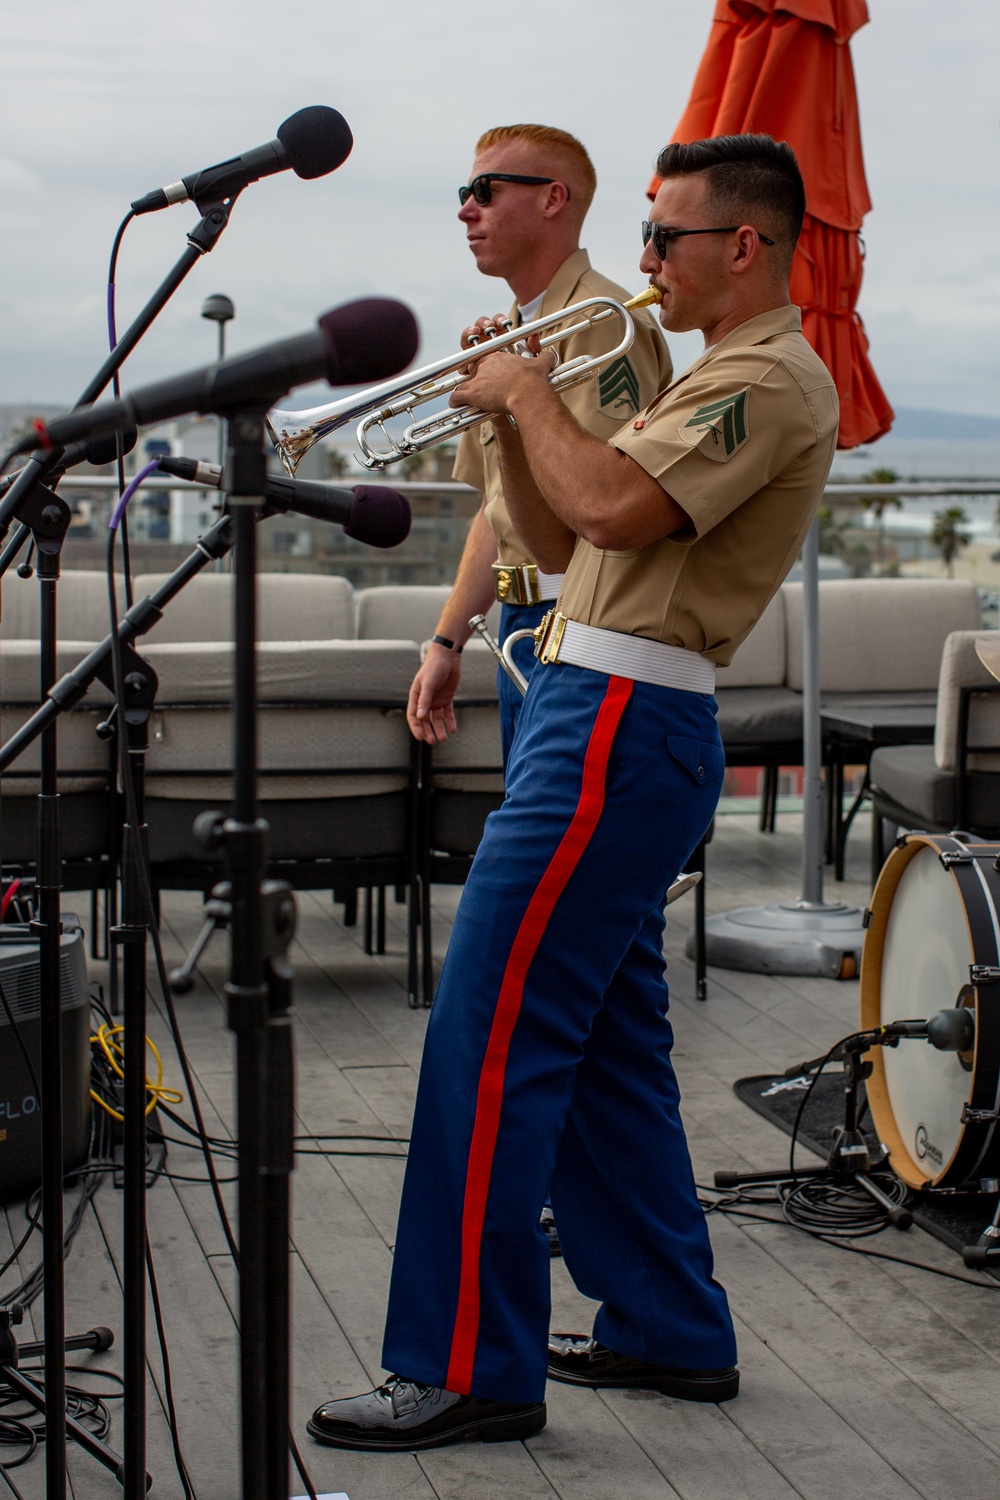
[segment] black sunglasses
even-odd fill
[[[708,233],[733,233],[742,226],[717,227],[698,229],[669,229],[655,221],[642,221],[642,235],[643,247],[652,241],[654,252],[659,259],[664,259],[669,243],[677,238]],[[758,232],[758,236],[762,243],[772,247],[776,242]]]
[[[533,185],[550,184],[559,180],[538,176],[497,173],[485,173],[475,177],[469,185],[460,186],[457,191],[463,207],[471,195],[480,206],[490,203],[492,196],[491,183],[495,181]],[[571,195],[567,185],[567,201]]]

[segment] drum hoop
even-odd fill
[[[871,1051],[872,1073],[866,1084],[873,1122],[889,1152],[890,1162],[897,1174],[914,1189],[940,1185],[957,1185],[971,1178],[989,1148],[997,1121],[968,1122],[949,1161],[930,1177],[903,1142],[889,1096],[882,1049],[877,1047]],[[887,860],[873,892],[861,968],[861,1025],[868,1030],[883,1024],[880,1009],[882,968],[889,915],[902,877],[911,860],[925,846],[939,854],[968,854],[969,846],[949,836],[916,832],[906,835]],[[990,865],[985,868],[978,864],[954,863],[945,869],[956,881],[963,904],[973,962],[993,968],[1000,966],[1000,948],[996,929],[988,911],[989,900],[1000,919],[1000,878]],[[1000,1028],[995,1023],[1000,990],[992,983],[975,986],[976,1037],[968,1103],[971,1108],[995,1110],[1000,1094]],[[981,841],[988,847],[996,852],[1000,847],[994,841]],[[978,872],[984,873],[987,891]]]

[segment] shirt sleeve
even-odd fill
[[[483,493],[486,489],[485,466],[482,451],[482,444],[479,427],[464,430],[460,436],[452,472],[453,480],[467,484]]]
[[[812,411],[802,387],[764,346],[723,351],[617,434],[611,442],[648,472],[688,515],[694,536],[702,536],[817,443],[817,433]]]
[[[634,313],[636,332],[631,348],[586,381],[567,390],[561,398],[583,430],[604,441],[609,440],[622,425],[636,416],[669,383],[671,375],[670,357],[664,338],[645,310]],[[573,335],[558,347],[561,364],[579,357],[605,353],[621,340],[621,320],[615,316]]]

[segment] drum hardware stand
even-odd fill
[[[727,1189],[748,1185],[792,1185],[804,1178],[826,1180],[843,1185],[853,1181],[877,1202],[896,1229],[907,1230],[913,1222],[909,1209],[893,1202],[868,1174],[881,1163],[874,1160],[860,1127],[859,1088],[872,1071],[872,1063],[862,1058],[875,1045],[896,1046],[901,1038],[918,1033],[894,1028],[921,1025],[926,1038],[926,1022],[900,1022],[877,1030],[855,1034],[843,1040],[832,1052],[786,1071],[785,1077],[796,1078],[813,1073],[825,1062],[842,1061],[844,1066],[844,1122],[835,1133],[834,1142],[824,1167],[799,1171],[784,1170],[743,1173],[719,1171],[713,1175],[716,1188]]]

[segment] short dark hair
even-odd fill
[[[776,240],[786,251],[789,261],[799,235],[806,207],[804,186],[794,151],[788,144],[760,134],[741,134],[667,145],[659,154],[656,170],[661,179],[704,173],[708,182],[708,200],[725,222],[750,223]]]

